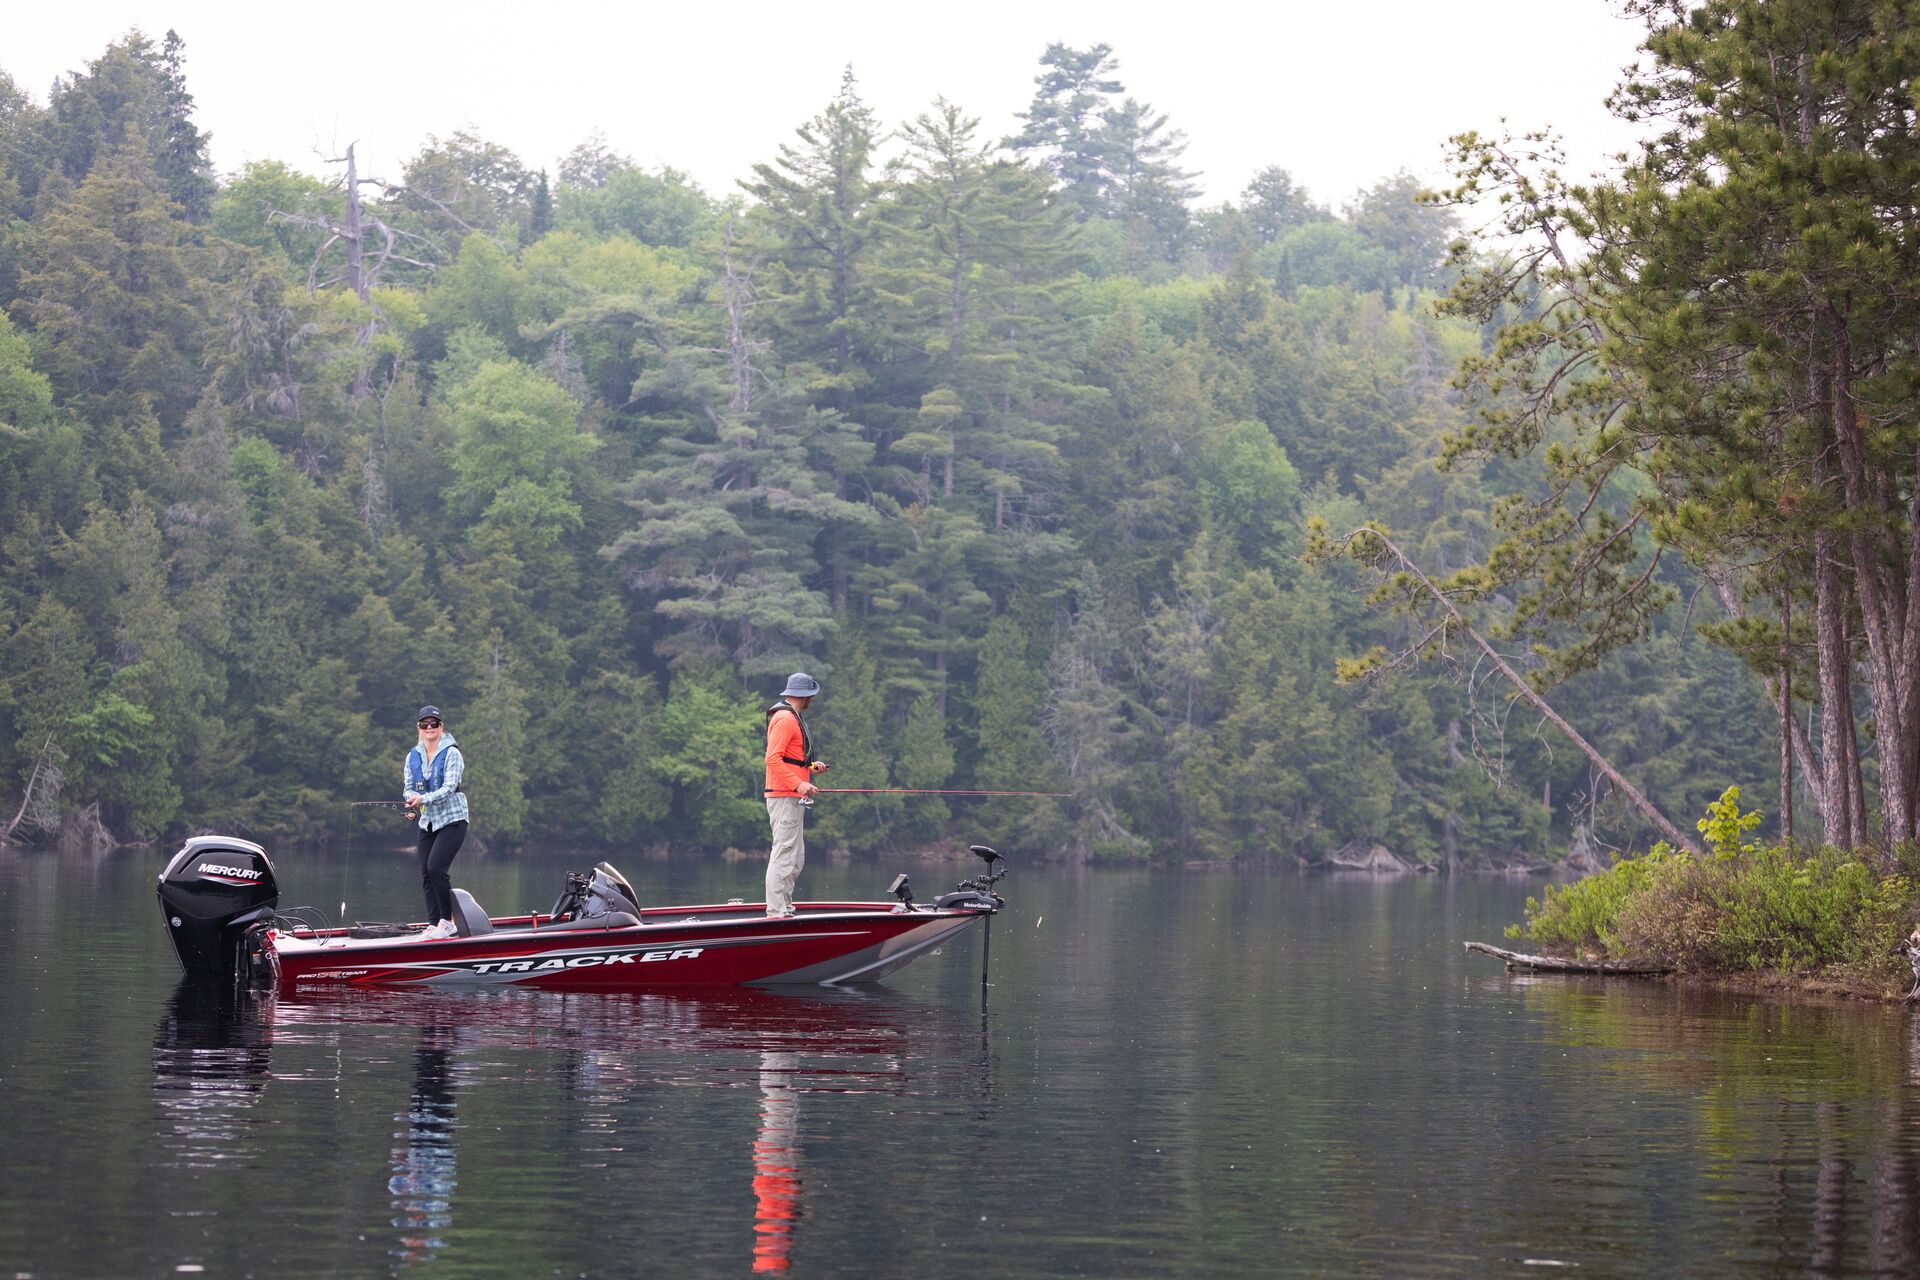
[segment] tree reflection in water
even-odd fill
[[[1672,984],[1626,985],[1605,979],[1510,977],[1488,981],[1488,988],[1517,989],[1556,1039],[1587,1056],[1596,1073],[1583,1101],[1618,1111],[1631,1104],[1679,1102],[1675,1115],[1691,1130],[1691,1142],[1712,1156],[1714,1178],[1729,1178],[1746,1169],[1765,1169],[1767,1212],[1745,1219],[1730,1213],[1719,1238],[1728,1258],[1764,1259],[1783,1272],[1824,1276],[1863,1274],[1883,1275],[1920,1276],[1920,1178],[1915,1175],[1920,1142],[1920,1019],[1899,1011],[1807,997],[1783,1001]],[[1653,1200],[1672,1193],[1651,1167],[1625,1171]]]
[[[400,1231],[397,1247],[389,1252],[407,1266],[431,1263],[445,1244],[442,1234],[452,1223],[451,1202],[457,1183],[456,1156],[456,1103],[452,1066],[452,1026],[436,1023],[422,1026],[414,1057],[414,1078],[408,1109],[395,1117],[406,1126],[394,1135],[402,1143],[394,1148],[388,1189],[394,1196],[392,1225]]]

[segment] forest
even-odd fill
[[[1383,850],[1412,864],[1472,868],[1585,859],[1651,839],[1653,823],[1461,638],[1468,621],[1653,805],[1688,822],[1731,783],[1799,805],[1798,833],[1839,843],[1911,838],[1920,767],[1911,647],[1920,640],[1914,501],[1914,309],[1915,241],[1914,109],[1902,4],[1676,6],[1646,1],[1649,60],[1610,105],[1652,130],[1646,152],[1590,186],[1558,176],[1548,135],[1458,139],[1449,191],[1394,172],[1335,207],[1299,186],[1278,153],[1234,202],[1202,205],[1174,113],[1133,97],[1108,46],[1045,48],[1018,134],[992,137],[962,105],[936,99],[910,121],[877,119],[852,67],[730,192],[636,165],[596,134],[560,158],[523,158],[465,128],[426,138],[399,172],[362,171],[350,146],[319,175],[276,160],[215,174],[174,34],[130,33],[38,97],[0,73],[0,824],[13,842],[144,842],[212,829],[283,843],[340,839],[360,799],[394,798],[416,706],[437,703],[465,753],[476,836],[490,848],[616,844],[707,851],[762,845],[762,709],[792,669],[824,683],[809,722],[836,786],[1060,791],[1070,799],[824,798],[809,821],[817,844],[861,853],[987,838],[1033,859],[1326,862]],[[1813,121],[1789,161],[1741,163],[1784,82]],[[1839,51],[1803,78],[1753,84],[1767,42],[1805,51],[1810,32]],[[1329,539],[1374,524],[1434,588],[1426,594],[1377,554],[1328,554]],[[1794,183],[1818,185],[1838,227],[1825,242]]]

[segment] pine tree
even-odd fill
[[[137,477],[159,473],[159,433],[179,426],[200,391],[198,362],[206,318],[196,248],[144,150],[125,143],[106,155],[84,181],[37,218],[20,240],[27,259],[13,313],[36,333],[36,365],[48,376],[61,403],[87,425],[117,493],[126,494]]]
[[[467,788],[475,830],[483,836],[497,836],[514,843],[526,833],[528,816],[526,751],[528,743],[526,706],[501,631],[495,630],[489,637],[481,657],[481,669],[474,683],[478,693],[466,722],[471,726],[460,740],[468,771]]]
[[[782,144],[775,162],[754,165],[754,179],[741,186],[761,204],[756,213],[778,251],[765,288],[777,320],[780,349],[791,374],[803,379],[809,396],[843,414],[852,414],[873,374],[869,369],[879,311],[872,270],[879,188],[870,171],[880,128],[872,111],[860,98],[851,68],[846,68],[838,94],[819,115],[796,130],[797,142]]]
[[[1241,204],[1259,244],[1272,244],[1290,231],[1315,222],[1330,220],[1332,216],[1327,210],[1315,204],[1304,186],[1297,183],[1290,172],[1284,168],[1270,165],[1260,170],[1242,191]]]
[[[886,705],[869,645],[852,619],[841,616],[827,651],[828,695],[808,713],[809,727],[823,758],[831,765],[830,775],[817,779],[824,786],[872,789],[888,786],[889,759],[896,753],[884,730]],[[826,797],[815,812],[815,821],[822,840],[852,847],[871,847],[898,829],[904,805],[901,797],[884,795]]]
[[[1191,181],[1196,175],[1178,166],[1186,145],[1182,131],[1167,131],[1168,116],[1130,97],[1108,111],[1102,138],[1111,185],[1111,212],[1126,229],[1129,249],[1125,262],[1136,275],[1152,262],[1177,262],[1188,243],[1191,220],[1189,205],[1200,189]]]
[[[1511,311],[1491,355],[1463,366],[1462,381],[1488,408],[1452,451],[1528,454],[1552,431],[1550,500],[1505,503],[1498,513],[1505,536],[1488,561],[1447,584],[1472,593],[1512,592],[1515,631],[1549,650],[1552,679],[1583,670],[1646,633],[1673,586],[1658,570],[1673,550],[1700,568],[1741,624],[1750,655],[1771,654],[1770,681],[1788,669],[1780,630],[1746,614],[1791,581],[1814,620],[1824,759],[1787,711],[1779,726],[1812,783],[1831,843],[1861,844],[1869,834],[1852,687],[1856,640],[1863,640],[1881,768],[1881,823],[1889,839],[1910,838],[1920,820],[1920,692],[1910,577],[1920,526],[1892,497],[1911,490],[1919,461],[1908,428],[1869,432],[1865,425],[1913,360],[1891,337],[1910,322],[1898,282],[1913,273],[1912,246],[1882,210],[1913,183],[1912,49],[1875,5],[1727,1],[1684,12],[1654,2],[1633,7],[1649,24],[1650,62],[1615,95],[1615,110],[1630,120],[1659,117],[1671,125],[1616,181],[1576,193],[1553,173],[1556,151],[1549,139],[1459,140],[1460,200],[1494,190],[1503,198],[1503,232],[1526,237],[1527,255],[1470,271],[1451,295],[1449,309],[1485,322]],[[1523,308],[1542,284],[1556,303]]]
[[[1041,728],[1048,697],[1046,638],[1031,621],[1011,611],[994,618],[981,644],[976,683],[977,732],[972,779],[983,789],[1045,791],[1065,789]],[[1059,800],[1048,798],[1007,798],[981,808],[971,818],[980,825],[983,840],[998,847],[1050,851],[1063,837],[1066,824]]]
[[[1050,44],[1041,58],[1042,72],[1035,77],[1036,91],[1028,111],[1022,114],[1024,129],[1005,143],[1014,153],[1036,153],[1043,167],[1059,182],[1070,202],[1078,208],[1083,219],[1111,215],[1111,177],[1105,119],[1111,98],[1125,90],[1114,74],[1118,66],[1110,45],[1098,44],[1082,51],[1057,42]]]
[[[659,772],[661,702],[653,680],[617,672],[603,672],[588,692],[581,709],[606,745],[596,752],[592,770],[568,770],[575,776],[557,782],[577,797],[570,800],[591,810],[591,831],[602,841],[627,847],[662,836],[662,825],[671,812],[672,791]]]
[[[832,630],[832,603],[812,580],[813,547],[825,531],[870,523],[871,508],[839,498],[835,478],[817,463],[869,456],[855,428],[836,414],[807,406],[795,384],[757,372],[749,301],[728,246],[723,251],[717,303],[691,313],[680,324],[652,329],[658,361],[634,386],[635,399],[658,406],[654,446],[619,495],[638,513],[638,523],[613,541],[604,555],[643,562],[631,575],[632,584],[654,599],[657,611],[674,625],[659,650],[678,664],[726,660],[751,677],[804,668]]]
[[[936,698],[930,693],[918,696],[909,709],[893,753],[893,781],[900,786],[920,789],[943,788],[953,776],[956,760],[954,749],[946,734],[945,717]],[[938,796],[912,796],[906,808],[911,831],[924,837],[941,834],[952,815],[946,801]]]
[[[155,166],[174,203],[180,207],[189,223],[205,223],[210,217],[216,189],[208,149],[209,137],[194,125],[192,115],[194,101],[186,86],[184,70],[185,43],[173,29],[166,32],[158,61],[161,76],[155,111]]]
[[[553,199],[546,170],[542,169],[538,174],[529,210],[529,241],[538,240],[553,229],[554,221]]]

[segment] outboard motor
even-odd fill
[[[202,836],[189,839],[159,876],[157,892],[171,940],[185,971],[191,976],[233,978],[241,972],[249,930],[271,919],[278,902],[277,884],[266,852],[257,844],[226,836]]]

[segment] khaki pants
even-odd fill
[[[787,914],[793,911],[793,890],[804,864],[804,808],[797,797],[775,797],[765,799],[772,831],[772,848],[766,879],[766,909],[769,914]]]

